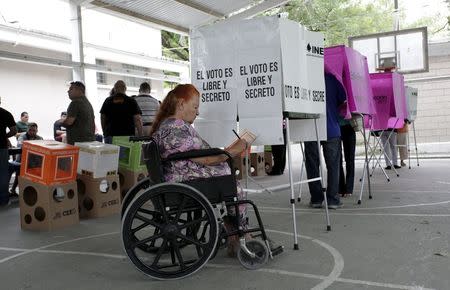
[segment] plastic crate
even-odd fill
[[[120,147],[119,158],[119,168],[134,172],[139,171],[146,170],[146,165],[142,155],[142,142],[130,142],[128,136],[115,136],[112,143]]]
[[[79,151],[78,168],[77,170],[78,174],[83,174],[95,178],[99,178],[118,174],[119,153],[120,147],[115,145],[107,144],[95,141],[96,142],[79,142],[75,143],[75,146],[80,147]]]

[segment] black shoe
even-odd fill
[[[317,208],[315,209],[320,208],[321,208],[323,207],[322,202],[310,202],[309,206],[312,208]]]
[[[387,170],[391,170],[392,169],[391,166],[387,166],[383,169]]]
[[[400,169],[402,167],[398,165],[394,165],[395,170],[396,169]]]
[[[337,203],[339,204],[328,204],[328,208],[331,209],[336,209],[341,208],[343,207],[343,203],[341,202]]]

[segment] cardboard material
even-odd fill
[[[233,169],[235,173],[237,181],[238,180],[240,180],[244,177],[243,174],[245,170],[245,166],[246,162],[245,156],[241,156],[233,158]],[[250,167],[250,164],[249,165]]]
[[[119,169],[138,172],[146,169],[146,165],[143,159],[142,152],[142,142],[130,142],[128,136],[115,136],[112,141],[114,145],[120,146],[119,161]]]
[[[406,99],[408,111],[407,119],[410,121],[414,121],[416,119],[417,115],[417,103],[418,93],[418,89],[413,87],[405,86],[406,95]]]
[[[79,223],[79,216],[77,192],[77,185],[75,181],[63,184],[47,185],[30,181],[29,178],[19,177],[19,186],[20,190],[19,199],[21,225],[22,229],[44,231],[49,231],[65,227]]]
[[[265,167],[264,152],[260,153],[251,153],[250,158],[250,171],[252,176],[262,176],[266,174],[265,171]]]
[[[267,173],[271,172],[273,165],[273,157],[272,152],[270,152],[266,151],[265,153],[264,151],[264,158],[265,168],[265,172]]]
[[[25,141],[22,146],[21,167],[20,176],[25,177],[32,181],[47,185],[66,183],[75,181],[78,160],[79,148],[74,146],[55,141],[43,140],[34,140],[32,141]]]
[[[75,145],[80,148],[79,154],[78,165],[77,173],[91,176],[94,178],[99,178],[104,177],[110,175],[117,175],[118,171],[119,155],[119,151],[120,147],[115,145],[101,143],[101,142],[96,141],[94,142],[76,142]]]
[[[126,170],[119,167],[119,181],[121,193],[121,200],[124,198],[129,189],[133,187],[134,185],[148,176],[147,170],[133,171]]]
[[[79,174],[77,179],[78,197],[80,212],[80,218],[95,218],[102,217],[118,213],[120,212],[121,207],[120,186],[119,175],[112,175],[100,178],[94,178],[90,176]]]

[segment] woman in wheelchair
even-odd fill
[[[144,193],[137,196],[129,205],[123,204],[126,208],[122,224],[123,239],[127,254],[135,265],[146,274],[158,279],[174,279],[184,277],[197,271],[211,258],[215,255],[221,242],[228,241],[228,254],[233,256],[237,255],[241,264],[250,269],[255,269],[267,262],[267,258],[282,251],[282,247],[273,250],[266,235],[257,207],[253,202],[246,200],[246,196],[231,170],[232,157],[239,155],[248,147],[244,139],[223,150],[213,149],[201,138],[192,125],[199,112],[199,92],[192,84],[176,85],[163,101],[153,123],[150,134],[159,151],[157,155],[161,158],[162,179],[165,183],[151,187]],[[260,227],[248,229],[247,204],[252,206]],[[148,252],[157,252],[150,266],[136,255],[136,248]],[[155,229],[152,237],[147,237],[140,240],[135,234],[148,225],[153,225]],[[187,262],[184,255],[190,255],[185,248],[193,244],[198,256]],[[164,252],[170,252],[171,263],[167,265],[159,265]],[[180,185],[188,185],[192,191],[198,190],[200,196],[188,192]],[[262,235],[263,242],[250,237],[251,232]],[[149,199],[152,203],[151,211],[143,206]],[[133,229],[133,219],[144,222]],[[212,212],[212,206],[218,211],[219,219]],[[223,221],[224,229],[220,230],[218,220]],[[177,185],[177,189],[162,189]],[[200,153],[209,150],[213,155]],[[215,232],[220,233],[220,237],[213,237]],[[208,201],[201,200],[204,195]],[[162,240],[158,245],[156,239]],[[150,179],[152,175],[149,167]],[[222,206],[219,210],[217,204]],[[178,191],[183,193],[173,193]],[[143,197],[147,193],[147,198]],[[208,242],[211,246],[207,247]]]

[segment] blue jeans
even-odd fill
[[[341,153],[341,142],[340,138],[334,138],[327,141],[322,141],[321,144],[323,148],[323,152],[327,169],[327,187],[326,191],[327,201],[329,205],[335,205],[340,203],[340,198],[338,193],[339,181],[339,164]],[[304,142],[305,146],[305,165],[308,179],[316,178],[320,176],[319,169],[320,160],[317,142],[313,141],[308,142]],[[322,189],[322,183],[318,181],[308,183],[311,196],[311,203],[322,203],[324,199]]]
[[[9,174],[9,167],[8,160],[9,158],[8,149],[0,149],[0,205],[3,205],[8,203],[9,199],[9,178],[8,180]]]

